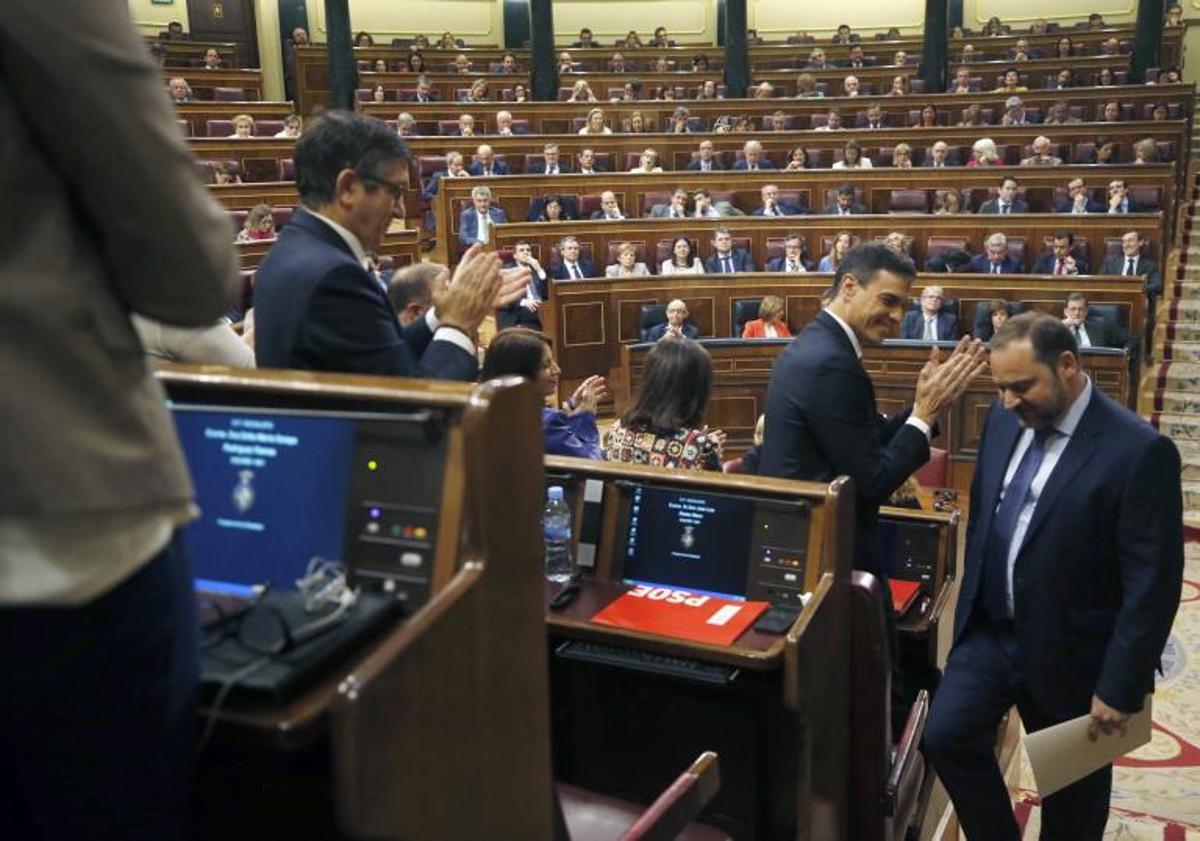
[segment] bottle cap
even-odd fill
[[[562,501],[564,497],[563,488],[560,486],[550,486],[547,495],[549,500]]]

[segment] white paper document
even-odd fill
[[[1082,716],[1027,735],[1023,740],[1035,777],[1039,794],[1046,797],[1149,742],[1151,737],[1151,696],[1147,696],[1142,711],[1133,715],[1128,721],[1125,735],[1099,733],[1095,742],[1088,739],[1089,715]]]

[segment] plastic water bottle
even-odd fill
[[[575,570],[570,547],[572,532],[571,512],[564,499],[563,487],[554,485],[548,489],[547,499],[542,513],[545,553],[545,575],[550,582],[561,583],[569,581]]]

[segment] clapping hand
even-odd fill
[[[932,348],[929,358],[920,372],[916,389],[916,398],[912,414],[932,426],[941,411],[956,400],[964,392],[987,365],[987,350],[981,341],[964,337],[946,361],[941,361],[938,347]]]
[[[467,249],[455,270],[448,288],[434,298],[437,319],[442,325],[458,329],[472,336],[484,318],[496,308],[507,306],[522,297],[531,276],[528,268],[501,269],[499,257],[494,253],[485,253],[478,243]]]
[[[564,402],[563,408],[570,416],[585,412],[596,413],[599,402],[608,397],[608,392],[605,378],[598,375],[592,375],[585,379],[577,388],[570,399]]]

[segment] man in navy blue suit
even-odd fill
[[[602,276],[591,261],[580,255],[580,246],[578,240],[573,236],[568,236],[560,240],[559,247],[560,261],[550,267],[549,274],[551,279],[564,280],[580,280]]]
[[[1105,206],[1091,197],[1086,188],[1084,180],[1080,176],[1070,180],[1067,185],[1068,199],[1055,204],[1055,212],[1080,214],[1089,213],[1101,213],[1106,211]]]
[[[743,157],[735,162],[732,169],[738,171],[746,171],[769,170],[775,168],[770,160],[765,157],[761,143],[756,140],[749,140],[743,146]]]
[[[508,222],[503,208],[491,206],[492,193],[489,187],[482,185],[473,188],[471,194],[472,206],[463,210],[460,216],[458,238],[462,245],[469,246],[478,243],[485,244],[491,240],[491,226]]]
[[[751,256],[743,249],[733,249],[732,232],[726,227],[720,227],[715,230],[712,242],[714,249],[713,254],[704,261],[705,272],[712,274],[719,273],[752,272],[756,270]]]
[[[696,339],[699,333],[695,326],[687,323],[688,313],[685,301],[676,299],[669,302],[666,309],[667,321],[656,325],[648,331],[646,341],[656,342],[666,338],[683,339]]]
[[[964,576],[955,617],[954,641],[925,732],[925,752],[951,796],[961,826],[972,841],[1017,841],[1019,834],[1009,794],[993,753],[998,722],[1014,703],[1028,732],[1081,716],[1090,716],[1089,735],[1094,739],[1124,729],[1129,715],[1141,710],[1179,603],[1183,568],[1180,457],[1172,442],[1098,389],[1082,369],[1075,340],[1061,322],[1045,314],[1027,313],[1010,319],[995,334],[990,365],[1000,396],[985,418],[972,487]],[[1111,765],[1042,800],[1042,840],[1099,841],[1109,814]]]
[[[488,144],[482,144],[477,147],[476,159],[467,169],[474,176],[497,176],[510,174],[507,163],[496,158],[492,147]]]
[[[768,388],[761,475],[827,482],[840,474],[853,477],[856,496],[855,568],[883,576],[877,510],[906,479],[929,459],[929,439],[937,416],[963,392],[985,365],[982,343],[964,343],[940,365],[933,355],[919,376],[914,407],[885,420],[877,410],[873,386],[861,360],[862,346],[876,346],[898,332],[916,274],[912,261],[882,244],[866,243],[849,250],[835,275],[832,300],[775,361]]]
[[[903,320],[900,338],[911,340],[940,341],[957,340],[957,317],[952,313],[941,311],[944,299],[944,291],[941,286],[931,285],[922,289],[919,308],[906,313]]]
[[[1032,270],[1034,274],[1072,275],[1083,274],[1088,274],[1088,267],[1085,261],[1072,255],[1071,251],[1074,241],[1073,232],[1063,229],[1054,232],[1052,236],[1052,250],[1048,253],[1043,254],[1036,262]]]
[[[759,216],[783,216],[804,215],[808,213],[808,208],[802,205],[779,200],[779,187],[773,183],[761,187],[761,198],[763,203],[753,211],[752,215]]]
[[[526,173],[532,175],[552,175],[570,173],[571,169],[569,163],[560,159],[560,151],[557,143],[546,143],[543,148],[543,161],[532,163]]]
[[[367,251],[377,251],[393,217],[404,217],[403,194],[409,177],[409,150],[402,140],[382,121],[346,111],[329,111],[309,128],[296,143],[294,154],[297,186],[301,203],[257,271],[254,293],[258,366],[403,376],[418,376],[473,381],[477,367],[473,337],[480,322],[493,309],[520,297],[530,278],[526,270],[501,274],[499,258],[474,249],[465,254],[449,290],[438,299],[434,309],[402,330],[380,280],[365,267]]]
[[[1008,253],[1007,236],[1000,232],[995,232],[989,236],[985,242],[985,253],[974,256],[969,263],[968,271],[976,273],[993,274],[1012,274],[1019,273],[1024,269],[1017,260]]]

